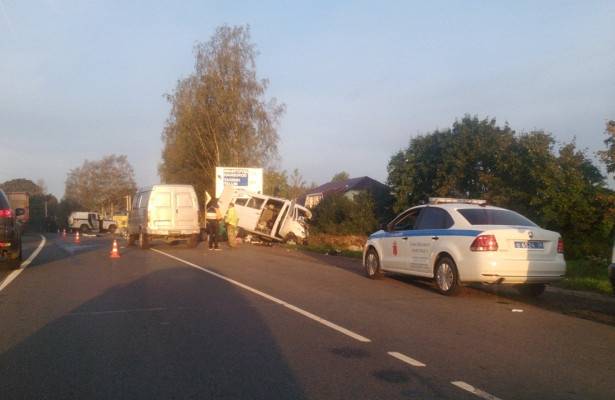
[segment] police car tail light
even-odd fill
[[[563,254],[564,252],[564,243],[562,238],[559,238],[558,240],[557,249],[557,253]]]
[[[496,239],[494,235],[481,235],[477,237],[472,243],[470,247],[471,251],[498,251],[498,244]]]

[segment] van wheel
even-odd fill
[[[198,234],[192,234],[188,240],[187,244],[189,248],[193,248],[197,246],[198,242],[199,236]]]
[[[518,290],[521,295],[528,297],[535,297],[539,296],[544,292],[546,288],[546,284],[528,284],[526,285],[522,285],[518,286]]]
[[[82,224],[79,229],[80,232],[83,233],[89,233],[90,229],[88,225],[84,224]]]
[[[371,247],[366,254],[365,263],[365,271],[368,278],[373,279],[378,279],[382,277],[382,271],[381,271],[379,258],[377,252]]]
[[[139,242],[139,248],[142,249],[148,249],[149,247],[149,238],[147,234],[142,231],[139,234],[138,238]]]
[[[453,295],[458,293],[460,288],[458,273],[455,263],[449,256],[443,256],[438,259],[434,269],[434,280],[437,290],[444,295]]]
[[[295,234],[291,232],[287,234],[285,238],[285,242],[291,244],[297,244],[297,239]]]

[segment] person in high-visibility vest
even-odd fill
[[[233,203],[230,203],[229,207],[226,214],[225,219],[226,226],[229,245],[231,247],[236,247],[237,226],[239,220]]]

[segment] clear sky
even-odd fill
[[[465,113],[493,117],[519,131],[545,129],[564,142],[576,136],[577,144],[592,153],[603,148],[605,120],[615,118],[615,1],[419,1],[415,2],[311,1],[306,3],[259,1],[46,1],[0,0],[0,181],[16,178],[44,179],[51,193],[62,197],[66,173],[87,159],[99,159],[108,153],[126,154],[134,167],[139,186],[158,182],[157,168],[162,143],[160,137],[170,107],[162,95],[171,92],[177,80],[193,71],[193,43],[208,40],[218,25],[249,24],[260,53],[257,63],[258,74],[271,80],[269,95],[285,103],[288,109],[279,126],[281,168],[291,170],[297,167],[307,180],[324,183],[340,170],[385,181],[387,163],[394,152],[406,146],[413,135],[448,127]]]

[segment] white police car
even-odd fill
[[[545,289],[545,284],[563,279],[567,267],[563,255],[563,241],[558,233],[542,229],[528,219],[513,211],[488,205],[482,200],[431,198],[429,204],[411,208],[401,213],[387,225],[386,229],[373,233],[366,242],[363,254],[363,262],[367,276],[375,280],[384,272],[392,272],[433,279],[439,292],[446,295],[455,293],[462,284],[478,282],[492,284],[508,284],[519,285],[519,289],[524,295],[539,296]]]

